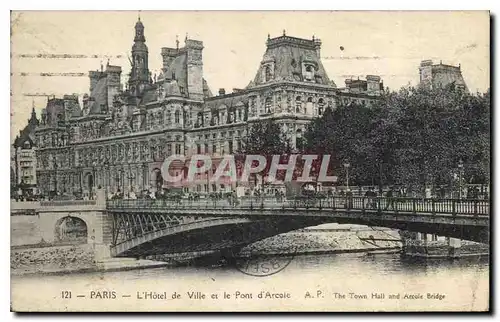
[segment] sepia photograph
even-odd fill
[[[11,312],[490,312],[490,260],[491,166],[490,11],[146,11],[10,11],[10,274]]]

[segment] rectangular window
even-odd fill
[[[205,143],[204,146],[204,153],[209,153],[209,147],[207,143]]]
[[[177,154],[181,154],[181,144],[176,144],[175,147],[175,153]]]
[[[213,154],[217,153],[217,148],[216,144],[213,144],[212,147],[212,153],[215,153]]]
[[[201,154],[201,145],[199,144],[197,144],[197,154]]]
[[[233,141],[229,141],[228,144],[229,142],[228,146],[229,144],[229,154],[233,154]]]

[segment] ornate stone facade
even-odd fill
[[[142,22],[138,21],[135,27],[134,44],[132,48],[130,77],[124,90],[120,84],[121,68],[107,64],[105,69],[89,72],[90,86],[88,95],[84,95],[82,109],[78,103],[78,98],[70,95],[60,99],[49,99],[40,125],[36,130],[39,187],[44,194],[55,191],[70,193],[80,192],[85,194],[100,186],[109,192],[124,191],[158,190],[162,187],[170,188],[163,180],[160,168],[164,158],[173,154],[183,154],[187,156],[198,153],[209,154],[216,158],[238,150],[249,126],[257,120],[271,118],[280,123],[293,146],[305,130],[306,124],[329,108],[335,108],[341,92],[327,76],[320,59],[321,40],[309,40],[283,36],[267,40],[267,48],[256,76],[245,89],[235,89],[227,95],[222,88],[217,96],[213,96],[203,76],[203,42],[186,38],[184,48],[161,48],[163,67],[160,75],[151,75],[148,66],[148,50]],[[210,184],[207,179],[206,183],[183,187],[185,191],[210,192],[231,189],[223,184]],[[173,174],[179,173],[186,165],[178,163],[173,168]],[[376,94],[358,93],[375,100]]]

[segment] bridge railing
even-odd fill
[[[488,200],[442,199],[404,198],[395,198],[379,197],[375,198],[363,197],[348,197],[337,196],[324,198],[295,198],[291,199],[277,198],[261,198],[251,197],[220,199],[205,199],[195,200],[179,199],[175,200],[163,199],[137,199],[107,200],[107,209],[222,209],[232,209],[236,208],[249,210],[270,209],[338,209],[364,211],[416,213],[478,215],[489,215],[490,206]]]

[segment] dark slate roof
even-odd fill
[[[454,84],[459,86],[463,86],[467,90],[468,90],[467,86],[465,82],[459,67],[448,65],[441,64],[437,65],[432,65],[432,81],[435,86],[446,86],[450,84]]]
[[[169,82],[167,80],[164,84],[165,92],[165,96],[181,96],[181,94],[178,82],[177,80],[174,80]]]
[[[141,104],[145,104],[159,100],[158,99],[158,97],[156,87],[151,86],[151,87],[146,88],[142,94],[141,103]]]
[[[89,96],[95,100],[89,103],[89,115],[96,114],[102,114],[101,105],[107,106],[107,78],[103,75],[98,81]]]
[[[22,147],[26,141],[30,142],[31,146],[34,146],[35,138],[34,132],[35,128],[39,125],[39,121],[36,117],[36,115],[33,108],[32,112],[31,117],[28,121],[28,124],[21,130],[19,135],[16,138],[14,142],[14,146],[15,148],[20,147]]]
[[[269,62],[274,62],[274,77],[273,81],[303,81],[302,76],[302,62],[310,63],[315,66],[315,76],[321,76],[316,81],[317,83],[330,85],[331,83],[329,79],[318,55],[315,49],[320,47],[321,42],[318,40],[309,40],[286,36],[282,36],[273,39],[269,39],[267,43],[267,48],[254,80],[249,86],[259,85],[266,82],[262,77],[263,73],[264,63]]]
[[[82,112],[79,106],[80,105],[77,105],[73,107],[72,115],[71,117],[75,118],[80,117],[82,116]]]
[[[187,92],[187,56],[185,52],[181,52],[177,57],[176,56],[170,65],[164,76],[165,79],[170,80],[175,80],[177,85],[184,87]]]

